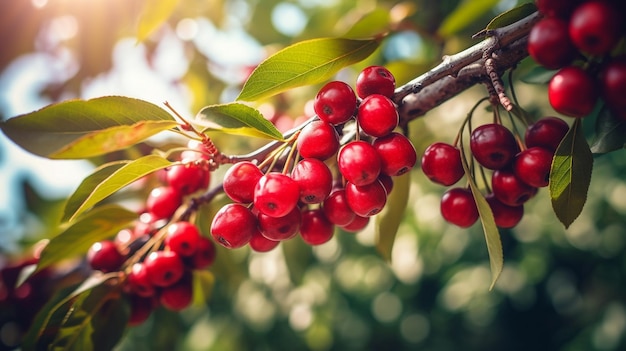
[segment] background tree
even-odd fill
[[[3,3],[2,22],[7,50],[3,50],[3,116],[14,117],[0,124],[5,135],[30,153],[52,159],[84,159],[90,169],[59,199],[37,190],[37,184],[4,165],[12,192],[23,190],[25,220],[2,227],[7,264],[2,273],[2,347],[96,349],[415,349],[510,349],[617,350],[624,347],[624,216],[623,150],[624,140],[623,103],[617,91],[624,87],[622,3],[538,1],[539,11],[529,2],[485,1],[333,3],[218,1],[49,1]],[[360,75],[372,66],[385,67],[395,80],[395,90],[376,91],[397,106],[399,136],[406,135],[418,153],[414,171],[393,173],[393,191],[383,191],[387,203],[366,209],[367,215],[383,210],[355,235],[340,224],[325,238],[318,229],[275,245],[264,238],[249,244],[245,224],[215,219],[252,216],[245,207],[226,204],[251,201],[229,191],[228,170],[254,160],[262,171],[282,170],[298,180],[294,164],[308,153],[301,144],[315,114],[342,134],[341,143],[387,138],[379,123],[368,124],[366,95],[359,85]],[[522,211],[506,217],[489,194],[500,186],[491,173],[507,173],[493,162],[493,146],[480,145],[480,134],[505,126],[515,146],[530,149],[529,125],[549,115],[559,115],[561,134],[550,133],[549,188],[537,190],[545,176],[529,188]],[[316,97],[332,82],[344,82],[358,94],[358,122],[333,120]],[[424,158],[438,142],[456,146],[460,181]],[[335,180],[357,181],[335,156],[327,158]],[[446,205],[449,198],[468,198],[466,211]],[[315,204],[300,222],[313,223]],[[143,262],[150,284],[132,263]],[[45,162],[36,157],[29,168]],[[267,214],[255,199],[254,208]]]

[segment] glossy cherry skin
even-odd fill
[[[290,239],[296,236],[300,227],[301,219],[301,215],[300,210],[296,207],[286,215],[282,217],[274,217],[268,216],[260,212],[258,214],[258,228],[263,236],[271,240],[278,241]]]
[[[303,158],[316,158],[324,161],[334,155],[339,149],[339,137],[337,132],[334,127],[330,124],[321,120],[314,120],[305,126],[301,131],[298,137],[296,145],[298,151]]]
[[[326,217],[321,209],[317,208],[318,209],[309,209],[302,211],[302,220],[300,228],[300,234],[304,242],[310,245],[320,245],[330,240],[333,236],[335,227]]]
[[[548,86],[548,96],[551,106],[558,112],[567,116],[580,118],[589,115],[592,111],[597,101],[598,95],[595,78],[591,76],[581,68],[576,66],[568,66],[558,71],[551,79]]]
[[[515,158],[513,165],[514,172],[520,180],[533,187],[544,187],[548,185],[553,155],[553,152],[540,147],[533,147],[522,151]]]
[[[166,176],[169,186],[179,191],[181,194],[185,195],[193,193],[201,189],[208,187],[210,180],[210,174],[209,170],[199,163],[187,162],[188,163],[173,166],[167,169]]]
[[[213,219],[211,227],[211,234],[216,242],[227,248],[238,248],[247,244],[256,228],[257,222],[255,215],[246,206],[236,203],[232,203],[224,206],[217,212]]]
[[[127,277],[126,283],[128,287],[131,291],[139,296],[144,297],[150,297],[154,296],[156,290],[149,277],[146,267],[143,263],[139,262],[132,265],[130,272]]]
[[[626,92],[626,57],[621,57],[623,58],[613,60],[604,66],[600,74],[600,80],[602,96],[608,105],[615,111],[617,115],[626,120],[626,98],[624,98],[624,92]]]
[[[354,114],[357,108],[357,98],[352,88],[346,83],[339,81],[331,81],[321,88],[315,98],[313,106],[315,112],[321,120],[333,125],[337,125],[347,122]]]
[[[503,168],[509,164],[517,152],[518,148],[514,137],[510,130],[499,124],[492,123],[481,125],[472,131],[470,139],[470,147],[473,155],[477,162],[486,168],[494,170]]]
[[[391,176],[399,176],[410,171],[414,166],[417,161],[417,155],[414,147],[411,141],[404,135],[396,132],[393,132],[385,136],[377,138],[372,144],[379,156],[381,161],[381,173]]]
[[[544,18],[533,26],[529,34],[528,41],[528,51],[530,56],[539,64],[549,69],[557,69],[566,66],[574,60],[578,52],[569,38],[569,31],[568,22],[559,18]]]
[[[146,201],[146,210],[156,219],[163,219],[171,217],[182,203],[182,194],[177,190],[168,186],[163,186],[152,189]]]
[[[171,224],[168,228],[164,243],[173,251],[177,252],[180,256],[184,257],[193,255],[195,253],[201,234],[195,225],[189,222],[183,221]]]
[[[87,260],[92,268],[106,273],[119,270],[125,259],[125,258],[120,252],[114,242],[109,240],[104,240],[93,244],[87,252]]]
[[[262,234],[258,229],[253,235],[249,243],[250,248],[254,251],[259,252],[267,252],[272,250],[277,247],[280,242],[281,241],[271,240],[262,235]]]
[[[295,208],[300,198],[300,189],[298,183],[290,177],[284,174],[277,172],[270,172],[260,178],[254,190],[254,207],[261,212],[269,216],[276,217],[281,217],[286,215]]]
[[[528,126],[525,133],[525,143],[527,148],[536,147],[541,147],[551,151],[555,152],[558,146],[563,138],[569,130],[569,125],[561,119],[556,117],[545,117]]]
[[[571,16],[569,23],[569,34],[572,41],[577,48],[582,51],[589,54],[599,56],[607,54],[617,43],[622,33],[622,19],[618,10],[608,1],[598,0],[583,3],[575,9]]]
[[[224,175],[223,184],[224,191],[229,198],[236,202],[245,203],[249,203],[253,201],[254,195],[254,189],[259,180],[263,175],[262,171],[254,163],[247,161],[243,161],[235,164],[228,169]]]
[[[338,157],[338,167],[340,172],[346,180],[358,186],[366,185],[376,181],[381,170],[381,162],[379,154],[372,145],[362,140],[350,142],[343,146],[339,152]]]
[[[447,186],[457,183],[464,176],[464,170],[462,164],[460,150],[456,147],[446,143],[441,142],[437,142],[428,146],[425,150],[421,160],[421,167],[423,172],[432,182]]]
[[[362,70],[357,77],[356,84],[356,90],[357,94],[361,99],[373,94],[379,94],[390,98],[393,96],[395,88],[395,78],[391,72],[387,68],[380,66],[369,66]]]
[[[524,212],[523,205],[517,206],[510,206],[505,204],[500,201],[490,192],[485,198],[491,209],[493,214],[496,225],[501,228],[512,228],[516,226],[521,220],[523,216]]]
[[[184,264],[180,256],[176,253],[172,251],[154,251],[148,255],[144,261],[144,264],[147,271],[148,278],[153,285],[159,287],[165,287],[170,286],[180,280],[185,270]]]
[[[448,222],[456,225],[460,227],[465,228],[472,226],[478,219],[479,215],[474,198],[470,190],[466,188],[450,188],[443,194],[440,205],[440,210],[443,218]]]
[[[399,116],[394,102],[388,97],[378,94],[372,94],[364,98],[358,108],[357,120],[362,131],[371,136],[378,137],[386,136],[396,128],[399,122]]]
[[[300,190],[300,201],[306,204],[314,204],[323,202],[332,190],[333,178],[331,171],[325,163],[317,159],[310,158],[299,161],[294,167],[291,174],[292,179],[294,179],[298,185]]]
[[[365,217],[356,215],[355,217],[349,224],[341,226],[342,229],[347,232],[351,233],[355,233],[359,232],[365,228],[369,223],[370,217]]]
[[[503,203],[510,206],[519,206],[523,204],[533,197],[537,192],[537,188],[529,185],[520,180],[511,169],[507,168],[505,169],[497,170],[492,175],[492,189],[494,196]]]
[[[356,215],[350,207],[347,202],[345,191],[345,189],[341,188],[343,189],[338,189],[332,192],[329,196],[323,203],[322,208],[326,216],[333,224],[341,226],[349,224],[354,219]]]
[[[346,199],[350,207],[356,215],[364,217],[370,217],[380,212],[386,204],[387,196],[386,190],[380,181],[376,180],[375,182],[360,186],[358,186],[348,181],[345,186],[346,195]]]

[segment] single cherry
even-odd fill
[[[146,201],[146,210],[156,219],[163,219],[172,217],[173,215],[182,203],[182,194],[177,190],[169,186],[163,186],[152,189]]]
[[[501,228],[511,228],[516,226],[521,220],[523,216],[524,212],[523,205],[517,206],[510,206],[503,203],[496,198],[493,193],[489,193],[485,198],[491,209],[493,214],[496,225]]]
[[[549,69],[557,69],[565,66],[572,62],[576,57],[577,51],[574,45],[569,38],[569,31],[568,22],[559,18],[544,18],[534,25],[529,34],[528,41],[528,53],[539,64]]]
[[[553,152],[540,147],[533,147],[525,150],[516,155],[513,165],[514,172],[520,180],[533,187],[544,187],[548,185],[553,155]]]
[[[349,224],[355,218],[355,214],[348,204],[345,193],[345,189],[341,188],[342,189],[337,189],[331,193],[327,199],[323,203],[322,208],[327,218],[335,225],[342,226]]]
[[[496,198],[505,204],[511,206],[520,206],[533,197],[537,192],[537,188],[524,183],[509,167],[505,169],[497,170],[492,175],[492,191]]]
[[[385,136],[375,139],[372,145],[379,155],[381,162],[381,173],[391,176],[398,176],[408,172],[412,169],[417,161],[417,155],[414,146],[408,138],[402,134],[395,132],[393,132]]]
[[[372,145],[362,140],[350,142],[343,146],[339,152],[338,157],[338,167],[340,172],[346,180],[358,186],[366,185],[376,181],[381,170],[381,162],[379,154]]]
[[[149,279],[153,286],[164,287],[170,286],[179,281],[183,275],[185,268],[182,259],[176,252],[170,251],[154,251],[148,255],[144,261],[145,268]]]
[[[184,221],[182,221],[171,224],[168,228],[165,240],[165,244],[171,250],[177,252],[180,256],[184,257],[193,255],[195,252],[201,235],[197,227],[192,223]]]
[[[551,78],[548,87],[548,96],[551,106],[558,112],[568,116],[580,118],[589,115],[594,108],[598,97],[598,91],[595,78],[579,67],[575,66],[569,66],[561,69]]]
[[[378,137],[386,136],[396,128],[399,122],[399,116],[394,102],[388,97],[378,94],[372,94],[364,98],[358,108],[357,120],[362,131],[371,136]]]
[[[456,225],[460,227],[465,228],[472,226],[478,219],[479,215],[473,195],[469,188],[451,188],[444,193],[441,200],[440,207],[442,217],[448,222]]]
[[[99,270],[105,273],[118,271],[125,259],[118,249],[114,242],[109,240],[104,240],[93,244],[87,252],[87,260],[92,268],[96,270]]]
[[[270,172],[260,178],[254,190],[254,207],[261,212],[269,216],[276,217],[281,217],[286,215],[295,208],[300,198],[300,189],[298,183],[290,177],[284,174],[277,172]]]
[[[356,91],[358,96],[363,99],[372,94],[379,94],[392,99],[395,88],[395,78],[391,72],[387,68],[380,66],[369,66],[362,70],[357,77],[356,84]]]
[[[545,117],[528,126],[525,133],[525,143],[527,148],[537,147],[541,147],[551,151],[555,152],[562,139],[566,135],[569,130],[569,125],[561,119],[556,117]]]
[[[334,127],[330,124],[321,120],[314,120],[307,124],[301,131],[298,137],[296,145],[298,151],[303,158],[316,158],[322,160],[326,160],[335,154],[339,148],[339,137],[337,132]]]
[[[270,240],[279,241],[290,239],[296,235],[300,227],[301,219],[301,214],[299,208],[295,207],[286,215],[282,217],[273,217],[266,215],[261,212],[258,213],[258,228],[263,236]]]
[[[257,224],[256,218],[249,208],[243,205],[236,203],[232,203],[224,206],[217,212],[213,219],[211,227],[211,234],[218,243],[227,248],[238,248],[247,244],[256,228]]]
[[[326,217],[320,208],[308,209],[301,212],[302,220],[300,228],[300,233],[304,242],[310,245],[319,245],[325,243],[331,239],[334,233],[334,225]]]
[[[421,167],[424,174],[433,182],[446,186],[452,185],[459,181],[464,176],[464,170],[462,164],[460,151],[456,146],[441,142],[436,142],[426,148],[421,160]]]
[[[254,251],[259,252],[267,252],[272,250],[277,247],[280,242],[281,241],[271,240],[262,235],[262,234],[258,229],[253,235],[249,243],[250,248]]]
[[[345,186],[346,196],[347,203],[357,216],[370,217],[380,212],[386,204],[387,196],[386,190],[380,181],[376,180],[375,182],[360,186],[358,186],[348,181]]]
[[[249,161],[244,161],[236,163],[227,170],[224,176],[223,183],[224,193],[235,202],[246,203],[252,203],[254,196],[254,189],[259,180],[263,175],[262,171],[257,166],[257,165]]]
[[[341,124],[346,122],[352,117],[356,110],[357,106],[357,98],[352,88],[346,83],[339,81],[331,81],[321,88],[315,98],[313,106],[315,112],[321,120],[333,125]]]
[[[296,164],[293,169],[291,175],[292,179],[295,180],[299,187],[300,191],[300,201],[306,204],[322,203],[330,193],[332,189],[333,177],[331,172],[327,165],[322,161],[312,158],[303,159]]]
[[[619,40],[622,33],[622,19],[619,11],[609,1],[601,0],[585,2],[578,6],[573,12],[569,21],[569,34],[573,43],[579,50],[592,55],[600,56],[609,53]]]
[[[494,170],[503,168],[508,165],[518,151],[518,149],[515,138],[509,129],[499,124],[492,123],[481,125],[472,131],[470,139],[470,145],[471,151],[476,161],[486,168]]]

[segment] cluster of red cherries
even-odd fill
[[[536,0],[538,11],[545,16],[533,26],[529,35],[528,48],[529,55],[539,64],[549,69],[558,70],[549,83],[548,94],[550,103],[556,111],[565,115],[579,118],[589,115],[601,97],[614,114],[620,118],[626,120],[626,99],[622,96],[626,88],[626,58],[623,44],[626,37],[626,4],[621,0]]]
[[[524,203],[536,195],[538,188],[548,186],[551,165],[554,153],[562,139],[568,133],[569,127],[565,121],[556,117],[545,117],[528,126],[522,143],[508,128],[499,123],[490,123],[479,126],[471,132],[469,145],[473,159],[482,167],[491,173],[491,177],[485,181],[488,192],[485,197],[491,209],[497,226],[501,228],[512,228],[520,222],[524,213]],[[442,142],[437,142],[427,147],[423,155],[421,166],[424,173],[431,181],[446,186],[451,186],[457,183],[465,174],[461,157],[465,157],[458,146]],[[442,216],[448,222],[464,228],[472,226],[480,217],[473,194],[470,187],[450,187],[443,195],[440,206]]]
[[[395,89],[395,78],[385,67],[371,66],[361,71],[356,80],[356,93],[347,83],[340,81],[329,82],[320,89],[314,100],[314,111],[318,117],[304,126],[291,146],[297,156],[288,158],[280,171],[247,161],[235,163],[224,176],[223,185],[224,191],[233,202],[222,207],[214,217],[211,227],[211,233],[215,241],[228,248],[238,248],[248,244],[254,251],[270,251],[282,241],[290,239],[299,234],[304,242],[311,245],[320,245],[331,239],[337,226],[348,232],[358,232],[368,224],[369,218],[382,210],[393,185],[393,177],[409,171],[416,163],[416,151],[409,139],[395,130],[399,122],[397,107],[391,99]],[[354,119],[356,127],[355,137],[341,146],[340,137],[345,124]]]

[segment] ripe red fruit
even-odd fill
[[[321,120],[334,125],[345,123],[353,116],[357,107],[357,99],[355,93],[349,85],[340,81],[331,81],[322,87],[316,95],[313,106],[315,112]]]
[[[151,314],[154,308],[153,298],[148,298],[135,295],[130,295],[129,297],[130,315],[128,321],[128,326],[136,326],[141,324],[147,320]]]
[[[300,211],[297,207],[293,209],[286,215],[282,217],[274,217],[268,216],[260,212],[258,214],[258,228],[263,236],[271,240],[277,241],[286,240],[294,237],[297,233],[300,227],[301,219],[301,215]]]
[[[295,180],[284,174],[276,172],[270,172],[260,178],[254,190],[254,207],[259,211],[269,216],[276,217],[281,217],[286,215],[295,208],[300,198],[300,188]]]
[[[580,50],[586,53],[599,56],[609,53],[619,40],[622,33],[622,19],[619,11],[608,1],[600,0],[598,1],[591,1],[583,3],[576,8],[572,14],[569,23],[569,34],[574,45]]]
[[[372,94],[364,98],[358,108],[357,120],[362,131],[372,136],[377,137],[386,136],[396,128],[399,122],[399,116],[395,105],[391,99],[385,96],[378,94]]]
[[[210,266],[214,262],[216,254],[216,249],[214,243],[209,239],[205,237],[201,236],[198,241],[196,250],[189,260],[190,264],[193,269],[204,269]]]
[[[610,107],[616,111],[616,113],[626,120],[626,100],[624,97],[624,92],[626,92],[626,58],[622,58],[620,59],[615,59],[605,65],[600,74],[600,79],[602,97]]]
[[[321,209],[317,208],[318,209],[309,209],[302,212],[302,220],[300,228],[300,233],[304,242],[310,245],[320,245],[330,240],[334,233],[334,226],[326,217]]]
[[[165,239],[166,246],[171,250],[184,257],[193,255],[195,252],[201,235],[198,229],[194,224],[184,221],[174,223],[167,228],[168,230]]]
[[[254,195],[254,189],[259,180],[263,175],[262,171],[254,163],[247,161],[243,161],[235,164],[228,169],[224,175],[223,184],[224,191],[233,201],[243,203],[249,203],[253,201]]]
[[[537,188],[530,186],[519,179],[511,169],[508,168],[495,171],[492,175],[492,190],[496,198],[505,204],[511,206],[519,206],[523,204],[531,198],[537,193]]]
[[[460,227],[465,228],[472,226],[476,222],[479,217],[478,209],[477,209],[473,195],[469,189],[465,188],[451,188],[444,193],[440,204],[440,208],[442,216],[447,222],[454,224]]]
[[[478,127],[471,133],[470,142],[471,151],[476,161],[486,168],[494,170],[503,168],[508,165],[517,152],[518,148],[514,137],[510,130],[499,124],[492,123],[482,125]]]
[[[296,147],[300,154],[304,158],[316,158],[322,160],[326,160],[335,154],[339,148],[339,137],[334,127],[330,124],[321,120],[314,120],[305,126],[301,131],[298,137]]]
[[[591,113],[596,103],[598,96],[598,92],[595,79],[580,67],[572,66],[568,66],[558,71],[551,79],[548,86],[548,96],[551,106],[558,112],[571,117],[583,117]]]
[[[373,94],[379,94],[387,97],[392,98],[395,88],[395,79],[392,73],[384,67],[380,66],[369,66],[362,70],[357,77],[356,84],[356,90],[357,94],[361,99]]]
[[[574,60],[578,52],[569,38],[568,24],[565,20],[557,18],[544,18],[533,26],[529,34],[528,41],[528,53],[539,64],[549,69],[557,69],[566,66]]]
[[[299,187],[300,191],[300,201],[306,204],[310,204],[321,203],[330,193],[332,189],[333,176],[329,168],[324,162],[317,159],[310,158],[299,161],[294,167],[291,174],[292,179],[295,180]]]
[[[175,284],[162,289],[159,295],[159,301],[166,309],[173,311],[181,311],[190,305],[193,297],[193,288],[191,275],[182,279]]]
[[[126,282],[130,291],[139,296],[144,297],[151,297],[155,295],[155,288],[150,279],[145,264],[141,263],[135,263],[131,268],[131,272],[128,274]]]
[[[326,216],[332,223],[336,225],[343,226],[348,224],[353,221],[356,215],[352,209],[348,205],[345,192],[345,189],[337,189],[331,193],[327,199],[323,203],[322,208]]]
[[[185,270],[183,262],[180,256],[176,253],[172,251],[154,251],[148,255],[144,261],[145,268],[149,279],[153,286],[164,287],[170,286],[180,280]]]
[[[553,152],[540,147],[533,147],[525,150],[516,155],[513,165],[514,172],[520,180],[533,187],[544,187],[548,185],[549,181],[549,177],[553,156]]]
[[[266,252],[270,251],[276,247],[280,243],[279,241],[271,240],[262,235],[258,229],[253,235],[249,243],[250,247],[253,251],[260,252]]]
[[[166,173],[166,176],[169,186],[177,190],[182,194],[185,195],[193,193],[201,189],[208,187],[210,179],[210,171],[202,165],[191,162],[180,165],[176,165],[169,168]]]
[[[528,148],[535,147],[541,147],[553,152],[555,151],[563,138],[569,130],[569,125],[561,119],[556,117],[544,117],[534,123],[529,125],[525,133],[525,143]]]
[[[426,148],[421,160],[421,168],[425,175],[433,182],[446,186],[452,185],[459,181],[464,176],[464,170],[462,164],[460,150],[456,147],[446,143],[440,142],[436,142]]]
[[[365,217],[356,215],[354,219],[349,224],[341,226],[342,229],[347,232],[352,233],[356,233],[364,229],[368,224],[369,223],[370,217]]]
[[[535,0],[536,5],[540,13],[546,16],[553,17],[558,17],[567,19],[573,11],[576,6],[580,1],[578,0]]]
[[[109,240],[104,240],[93,244],[87,252],[87,260],[92,268],[96,270],[99,270],[105,273],[118,271],[125,259],[118,249],[114,242]]]
[[[177,190],[168,186],[163,186],[152,189],[146,201],[146,210],[156,219],[162,219],[171,217],[182,203],[182,194]]]
[[[339,152],[338,157],[338,167],[340,172],[346,180],[358,186],[366,185],[376,181],[381,170],[381,161],[377,151],[372,145],[362,140],[350,142],[343,146]]]
[[[216,241],[224,247],[233,249],[241,247],[247,244],[256,228],[257,224],[256,218],[249,208],[243,205],[235,203],[231,203],[224,206],[217,212],[213,219],[211,226],[211,234]]]
[[[386,203],[387,195],[385,188],[380,181],[376,180],[375,182],[360,186],[358,186],[348,181],[345,186],[346,196],[347,203],[357,216],[370,217],[380,212]]]
[[[491,209],[493,214],[496,225],[501,228],[511,228],[517,225],[521,220],[523,216],[524,212],[523,205],[517,206],[510,206],[503,203],[496,198],[493,193],[489,193],[485,198]]]
[[[417,161],[417,155],[414,146],[408,138],[401,134],[396,132],[393,132],[385,136],[375,139],[372,145],[379,155],[381,162],[381,173],[391,176],[399,176],[411,170]]]

